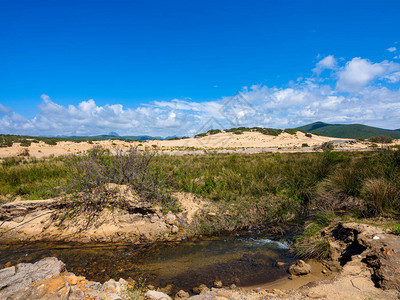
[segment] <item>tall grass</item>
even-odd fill
[[[0,195],[3,195],[12,198],[19,196],[26,199],[41,199],[50,198],[59,195],[61,192],[61,187],[68,175],[67,169],[63,161],[64,160],[56,159],[38,160],[33,158],[26,159],[18,157],[12,157],[2,161],[0,168]]]
[[[85,156],[77,156],[39,160],[28,158],[15,158],[3,160],[0,170],[0,195],[7,195],[11,198],[19,195],[26,199],[51,197],[61,193],[62,186],[72,187],[68,192],[92,190],[108,183],[129,184],[144,198],[171,204],[167,191],[175,190],[193,193],[220,204],[238,204],[238,213],[246,214],[252,210],[268,218],[267,210],[271,212],[271,202],[277,207],[273,214],[289,214],[290,208],[296,207],[298,211],[309,207],[331,209],[356,209],[348,203],[363,203],[358,209],[363,209],[364,216],[371,216],[381,214],[392,214],[397,215],[400,211],[400,150],[388,150],[376,152],[350,153],[339,153],[328,150],[322,153],[269,153],[248,155],[224,154],[197,156],[179,156],[139,154],[134,151],[115,155],[101,149],[96,149]],[[297,203],[299,206],[288,205],[284,203]]]

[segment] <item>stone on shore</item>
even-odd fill
[[[288,272],[292,275],[306,275],[310,273],[311,271],[311,266],[303,261],[304,260],[298,260],[297,262],[293,264],[289,267]]]
[[[152,290],[150,290],[146,292],[145,296],[150,300],[172,300],[172,298],[166,294],[164,293]]]

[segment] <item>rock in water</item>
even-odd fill
[[[166,294],[161,292],[150,290],[148,291],[147,291],[145,295],[148,299],[153,300],[172,300],[172,298]]]
[[[184,291],[185,290],[181,290],[176,294],[174,299],[176,300],[187,299],[190,297],[189,293]]]
[[[298,260],[297,262],[293,264],[289,267],[288,272],[292,275],[306,275],[310,273],[311,271],[311,266],[303,261],[304,260]]]
[[[193,288],[193,293],[196,294],[202,294],[210,290],[205,284],[201,284],[199,287]]]
[[[223,286],[222,281],[218,280],[214,281],[214,287],[217,288],[222,288]]]

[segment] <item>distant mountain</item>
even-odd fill
[[[316,122],[310,124],[298,127],[295,129],[301,130],[307,132],[330,137],[343,138],[351,138],[355,139],[360,138],[364,138],[366,139],[374,136],[383,135],[389,136],[396,139],[400,139],[400,129],[393,130],[385,129],[359,124],[330,124],[322,122]]]
[[[114,132],[110,132],[112,133],[104,135],[88,136],[64,136],[66,135],[61,136],[57,136],[56,138],[60,138],[68,140],[104,140],[115,139],[119,139],[128,140],[126,139],[135,140],[139,140],[141,141],[158,139],[160,140],[169,139],[167,138],[150,136],[146,135],[142,136],[121,136]]]

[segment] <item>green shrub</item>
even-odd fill
[[[386,143],[384,144],[392,143],[393,141],[393,139],[391,137],[382,135],[378,135],[380,136],[377,136],[369,138],[369,141],[373,143]]]
[[[284,130],[284,131],[289,134],[293,135],[297,133],[298,130],[297,129],[289,128],[287,129]]]
[[[52,138],[48,139],[45,139],[44,142],[49,145],[57,145],[57,140],[56,140]]]
[[[221,130],[217,129],[212,129],[207,132],[207,133],[211,135],[217,134],[223,132]]]
[[[21,141],[20,146],[25,147],[29,147],[31,145],[31,141],[25,139]]]
[[[197,134],[193,137],[198,138],[199,138],[207,136],[207,133],[200,133],[198,134]]]

